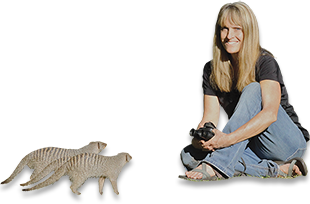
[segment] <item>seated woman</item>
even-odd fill
[[[187,169],[186,176],[179,176],[186,179],[194,179],[215,180],[219,177],[229,178],[234,176],[237,172],[260,177],[289,177],[307,174],[307,167],[301,158],[306,150],[306,143],[309,139],[309,133],[302,127],[294,110],[288,101],[288,96],[278,64],[271,53],[261,47],[259,43],[259,32],[257,20],[251,9],[243,1],[231,4],[226,4],[220,10],[216,24],[213,47],[213,60],[205,64],[203,75],[204,111],[202,119],[197,128],[203,127],[206,122],[211,122],[217,125],[219,118],[220,104],[228,115],[229,120],[222,132],[216,129],[214,130],[215,136],[208,141],[201,140],[194,138],[191,145],[185,147],[181,153],[181,160]]]

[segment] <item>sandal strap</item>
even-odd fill
[[[301,171],[303,176],[306,176],[308,172],[307,167],[303,159],[301,158],[296,158],[297,162],[296,160],[296,165],[297,165],[300,171]]]
[[[293,160],[290,164],[287,176],[290,177],[292,177],[293,172],[293,168],[297,161],[298,160]]]
[[[193,169],[192,172],[198,172],[203,174],[202,180],[203,179],[211,178],[210,174],[206,171],[207,167],[206,168],[206,163],[202,163],[202,169]]]
[[[278,174],[278,178],[280,175],[280,177],[287,178],[288,176],[288,174],[286,174],[280,170],[279,170]]]
[[[293,169],[296,164],[300,170],[301,170],[303,175],[306,175],[307,173],[307,168],[304,162],[301,158],[295,158],[290,160],[286,162],[277,163],[282,165],[287,164],[289,163],[290,165],[289,164],[288,174],[286,174],[280,170],[279,171],[279,175],[283,177],[292,177],[293,175]]]

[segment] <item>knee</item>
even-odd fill
[[[186,159],[186,155],[184,149],[183,149],[180,154],[180,158],[184,166],[186,162],[186,161],[185,157]]]
[[[186,169],[183,162],[181,154],[183,154],[180,152],[185,151],[183,149],[180,151],[179,152],[176,158],[176,164],[180,174],[184,174],[186,170]]]
[[[184,148],[181,152],[180,156],[181,160],[181,161],[183,165],[187,170],[191,170],[191,167],[192,159],[185,151],[185,150]]]
[[[251,83],[244,88],[241,94],[240,99],[242,101],[246,101],[251,103],[255,101],[261,102],[262,99],[261,94],[261,88],[259,83],[258,82],[254,82],[252,83]]]
[[[261,110],[262,106],[262,101],[261,88],[259,83],[258,82],[255,82],[251,83],[244,88],[242,92],[238,102],[234,110],[234,115],[237,111],[238,110],[242,110],[242,114],[241,112],[242,117],[244,117],[244,110],[250,110],[250,116],[253,117],[253,113],[255,115]]]
[[[242,92],[242,93],[247,92],[259,91],[260,93],[261,89],[260,84],[257,82],[253,82],[249,84],[245,87],[244,88]]]
[[[192,170],[192,169],[197,167],[199,163],[194,157],[193,152],[194,151],[195,151],[193,146],[191,145],[190,145],[186,147],[182,150],[180,155],[182,163],[187,170]]]

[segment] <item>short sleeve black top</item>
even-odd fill
[[[282,76],[279,66],[275,59],[269,54],[264,54],[259,57],[255,69],[256,73],[256,81],[259,82],[263,80],[270,80],[279,81],[281,88],[281,105],[293,121],[298,127],[302,132],[307,142],[309,139],[309,134],[307,130],[301,126],[297,115],[292,105],[290,105],[288,99],[288,95]],[[212,68],[212,64],[210,60],[204,67],[203,76],[203,91],[205,95],[217,96],[221,105],[227,114],[229,119],[231,117],[236,106],[239,100],[241,93],[236,90],[229,92],[222,92],[214,88],[211,84],[210,80],[210,76]]]

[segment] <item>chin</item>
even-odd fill
[[[230,54],[234,54],[238,53],[240,49],[226,49],[226,51]]]

